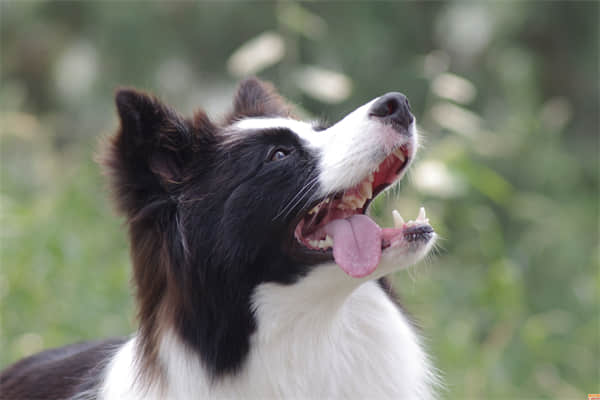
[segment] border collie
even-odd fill
[[[432,247],[436,236],[422,209],[415,220],[406,222],[394,211],[394,228],[380,228],[366,213],[372,198],[401,179],[416,154],[417,134],[407,97],[394,91],[372,100],[329,127],[300,121],[270,84],[252,78],[242,82],[234,99],[233,111],[220,122],[212,122],[202,110],[188,120],[152,96],[130,89],[119,90],[115,98],[121,127],[106,143],[101,160],[112,186],[118,210],[127,218],[139,321],[138,334],[129,338],[74,345],[39,353],[10,366],[0,375],[0,393],[3,399],[290,399],[428,399],[434,397],[435,376],[413,324],[394,300],[384,276],[420,261]]]

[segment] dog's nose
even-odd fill
[[[397,124],[407,129],[414,120],[407,97],[401,93],[397,92],[390,92],[380,97],[371,107],[368,115],[379,118],[385,122],[388,120]]]

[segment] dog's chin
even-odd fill
[[[351,277],[332,260],[327,265],[332,270],[336,280],[346,282],[353,286],[359,285],[365,282],[379,279],[407,268],[420,262],[428,255],[435,245],[437,235],[432,233],[430,239],[414,242],[404,240],[391,247],[387,248],[382,251],[380,262],[374,270],[367,275],[360,277]]]
[[[434,246],[437,236],[434,232],[433,232],[428,240],[415,243],[403,241],[401,244],[387,249],[382,252],[382,257],[377,269],[374,273],[375,279],[406,268],[418,263],[427,256]]]

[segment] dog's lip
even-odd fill
[[[292,233],[292,238],[288,242],[290,247],[291,253],[296,260],[310,264],[314,264],[322,262],[334,262],[333,252],[332,248],[321,250],[314,250],[309,248],[302,245],[294,238]]]

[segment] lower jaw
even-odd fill
[[[340,270],[349,275],[352,279],[367,280],[376,279],[393,271],[381,270],[379,265],[388,252],[405,252],[407,265],[421,258],[419,254],[433,242],[435,233],[426,216],[425,209],[421,208],[416,219],[405,222],[401,215],[395,210],[392,213],[395,227],[379,227],[374,221],[363,215],[362,220],[367,219],[370,223],[358,225],[352,229],[358,228],[362,232],[368,232],[372,228],[371,233],[364,238],[365,242],[356,242],[363,243],[368,247],[361,247],[362,254],[356,253],[359,258],[348,258],[348,254],[353,254],[354,250],[346,251],[355,247],[341,247],[345,244],[349,244],[347,240],[341,241],[335,246],[322,249],[309,247],[298,241],[294,234],[293,243],[293,251],[302,261],[316,264],[323,263],[338,264]],[[380,252],[376,253],[373,241],[370,246],[368,237],[374,238],[378,237]],[[397,259],[398,265],[397,269],[402,269],[403,259]],[[356,264],[359,259],[366,264]],[[350,217],[356,222],[357,215]],[[360,236],[355,232],[355,241]]]

